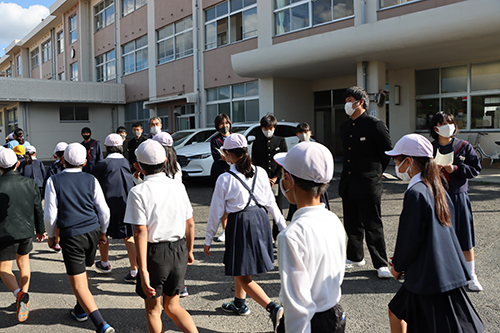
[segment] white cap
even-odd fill
[[[166,155],[165,150],[160,143],[154,140],[147,140],[142,143],[139,146],[135,151],[135,153],[138,162],[149,165],[157,165],[166,162]]]
[[[65,150],[68,145],[66,142],[60,142],[55,146],[54,153],[54,154],[61,151],[65,151]]]
[[[221,149],[228,150],[238,148],[246,148],[247,146],[247,140],[244,135],[236,133],[235,134],[231,134],[225,138],[224,143]]]
[[[386,151],[385,154],[390,156],[394,156],[403,155],[415,157],[426,157],[433,158],[433,147],[430,141],[422,135],[413,133],[414,134],[408,134],[404,136],[399,140],[391,151]]]
[[[109,134],[105,139],[105,143],[103,144],[107,147],[121,146],[123,145],[123,141],[122,137],[119,134],[113,133],[111,134]]]
[[[324,184],[330,182],[334,174],[334,164],[333,157],[329,149],[319,143],[315,142],[304,141],[292,147],[288,153],[279,153],[274,156],[274,160],[288,172],[293,175],[301,179],[311,181],[320,184]]]
[[[9,149],[4,149],[0,150],[0,167],[5,169],[8,168],[12,167],[18,160],[16,153],[13,150]]]
[[[84,164],[87,156],[87,151],[84,146],[79,143],[70,143],[66,148],[64,152],[64,161],[74,166],[80,166]]]
[[[173,139],[169,133],[165,132],[161,132],[155,135],[154,135],[152,139],[158,142],[163,146],[165,147],[166,146],[171,147],[173,144]]]
[[[36,153],[36,147],[31,145],[32,146],[28,146],[26,149],[26,153],[31,153],[29,154]]]
[[[13,137],[14,133],[15,132],[13,132],[9,134],[7,138],[10,140],[14,140],[14,135]]]

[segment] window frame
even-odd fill
[[[114,0],[102,0],[102,1],[95,5],[94,8],[94,33],[95,33],[114,23],[115,17],[115,13]],[[98,21],[99,22],[97,18],[98,16],[102,16],[101,20],[102,24],[101,26],[97,26]],[[110,21],[108,23],[108,11],[112,8],[113,8],[113,10],[109,17],[111,17]],[[102,4],[104,4],[102,9],[98,10],[98,7]],[[107,5],[105,4],[108,3]]]
[[[399,1],[401,2],[393,5],[382,6],[382,3],[380,3],[384,0],[378,0],[378,10],[383,10],[390,9],[398,7],[407,5],[413,3],[422,1],[424,0],[396,0]]]
[[[41,44],[41,52],[42,64],[47,62],[50,60],[52,60],[52,49],[51,40],[49,39]]]
[[[21,55],[17,55],[16,58],[16,69],[17,75],[18,77],[22,75],[22,70]]]
[[[30,62],[31,62],[30,66],[31,70],[33,70],[40,66],[39,54],[40,52],[39,47],[36,47],[34,50],[30,51]],[[35,62],[34,60],[35,58]]]
[[[69,65],[70,69],[70,81],[75,81],[75,82],[79,81],[78,63],[79,62],[74,62]],[[76,72],[76,76],[75,74]]]
[[[69,25],[68,23],[69,42],[69,46],[70,45],[74,43],[78,40],[77,27],[77,17],[76,13],[72,15],[68,18]]]
[[[122,17],[124,17],[135,11],[144,6],[147,5],[147,0],[130,0],[128,1],[133,1],[133,5],[131,10],[127,12],[125,12],[124,0],[121,0],[121,11]],[[139,2],[139,6],[138,4]]]
[[[60,54],[64,52],[64,31],[62,30],[56,33],[57,45],[57,50],[58,54]]]
[[[161,28],[156,30],[156,59],[157,65],[161,65],[173,61],[187,57],[192,56],[194,52],[194,42],[193,40],[194,36],[194,32],[192,19],[192,15],[189,16],[165,26]],[[189,33],[191,33],[192,46],[189,52],[181,56],[178,56],[177,47],[177,39]],[[171,58],[169,57],[160,58],[160,48],[162,43],[166,43],[170,39],[172,40],[173,52]],[[192,20],[190,27],[179,32],[176,31],[177,25],[182,22],[188,19]],[[165,30],[172,25],[172,34],[165,37],[159,40],[159,34],[161,30]]]
[[[96,65],[96,81],[99,82],[105,82],[116,79],[116,53],[115,49],[114,49],[95,57]],[[108,67],[110,66],[114,66],[114,75],[108,75]],[[102,72],[104,77],[100,78],[99,77],[99,68],[101,67],[103,68]],[[109,57],[112,52],[113,54],[113,59],[107,57]],[[103,57],[103,61],[99,62],[99,58]]]
[[[77,106],[79,105],[74,106],[60,105],[59,108],[59,122],[62,123],[86,123],[90,122],[89,113],[89,107],[87,106]],[[61,113],[64,109],[72,109],[73,116],[72,120],[65,120],[61,119]],[[86,111],[86,119],[77,119],[77,108],[79,108],[81,112],[82,110]],[[69,110],[64,110],[67,111]]]
[[[149,54],[148,45],[148,34],[138,38],[132,41],[122,45],[122,72],[124,76],[148,69],[149,67],[148,52]],[[146,50],[146,64],[144,68],[137,69],[137,53]],[[129,56],[133,56],[134,62],[134,66],[132,71],[126,72],[125,64],[125,58]],[[145,45],[141,46],[142,47],[137,48],[137,41],[143,39],[143,37],[146,41]],[[125,54],[124,48],[132,44],[134,48]]]

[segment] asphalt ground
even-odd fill
[[[252,313],[248,316],[238,316],[222,312],[220,305],[234,298],[233,278],[225,276],[222,261],[224,249],[223,243],[213,243],[211,250],[213,255],[209,257],[203,254],[203,242],[212,189],[208,183],[190,180],[185,182],[192,203],[196,225],[195,264],[187,269],[186,284],[190,295],[181,300],[181,305],[191,313],[200,332],[271,332],[272,325],[266,311],[250,298],[246,301]],[[93,332],[93,324],[89,321],[80,323],[68,317],[67,313],[76,303],[64,267],[61,255],[49,249],[45,241],[35,244],[30,256],[32,272],[30,290],[30,317],[25,323],[18,323],[15,318],[15,299],[5,286],[0,282],[0,332]],[[485,291],[478,293],[469,292],[470,297],[487,328],[487,332],[500,332],[500,280],[500,242],[498,238],[500,234],[499,212],[500,196],[500,184],[477,181],[471,184],[470,196],[474,213],[476,237],[476,271]],[[118,332],[147,332],[143,301],[135,293],[135,286],[122,281],[128,270],[128,260],[122,240],[110,240],[110,260],[113,270],[109,275],[97,274],[94,266],[88,269],[90,289],[103,316]],[[347,332],[389,332],[387,305],[401,284],[393,279],[383,280],[378,279],[365,246],[367,265],[346,271],[342,289],[341,303],[347,315]],[[407,184],[396,180],[385,180],[382,201],[382,210],[388,255],[391,256],[394,248],[403,195]],[[275,261],[275,270],[254,277],[273,301],[279,301],[280,277]],[[341,201],[337,194],[338,180],[334,180],[329,190],[331,209],[343,220]],[[164,328],[168,332],[179,332],[171,319],[163,313]],[[14,269],[17,276],[17,268],[14,263]]]

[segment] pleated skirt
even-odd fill
[[[450,196],[453,202],[455,209],[455,229],[458,240],[461,247],[462,251],[467,251],[473,248],[476,244],[472,211],[470,199],[467,192],[458,193],[452,194]]]

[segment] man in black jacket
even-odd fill
[[[91,138],[92,133],[90,127],[84,127],[81,131],[82,138],[85,139],[81,143],[87,151],[87,161],[86,165],[82,169],[83,172],[90,173],[96,164],[98,162],[103,159],[102,149],[99,141]]]
[[[143,135],[143,125],[139,122],[135,122],[132,126],[132,132],[134,137],[124,144],[124,151],[126,151],[128,155],[128,160],[130,165],[130,169],[133,173],[136,171],[133,165],[136,161],[135,151],[139,146],[143,142],[148,139]]]
[[[363,239],[365,234],[368,249],[379,278],[390,278],[391,276],[388,265],[381,213],[382,175],[390,160],[384,152],[393,149],[388,129],[384,122],[366,113],[369,103],[368,93],[362,88],[355,86],[346,90],[344,97],[346,102],[345,111],[351,118],[341,125],[341,135],[343,150],[343,168],[339,188],[339,194],[342,199],[344,219],[344,225],[348,238],[346,268],[364,265]]]
[[[0,149],[0,172],[4,175],[0,176],[0,277],[3,282],[16,298],[16,314],[18,321],[23,322],[29,317],[29,296],[28,292],[30,277],[29,252],[33,249],[32,239],[36,228],[36,237],[39,242],[45,238],[44,231],[43,212],[41,204],[41,195],[37,185],[33,179],[24,177],[16,170],[19,165],[16,155],[11,149]],[[12,271],[12,262],[15,258],[19,271],[19,285]]]

